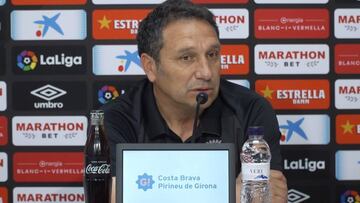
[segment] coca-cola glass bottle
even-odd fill
[[[84,151],[85,170],[84,175],[84,187],[85,197],[86,203],[109,203],[110,197],[111,182],[110,165],[109,144],[108,146],[107,138],[104,131],[104,112],[101,110],[94,110],[90,112],[91,119],[91,123],[89,128],[87,140]]]

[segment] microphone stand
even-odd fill
[[[194,143],[194,138],[197,130],[197,126],[199,118],[199,117],[198,113],[199,115],[200,106],[201,104],[205,104],[206,103],[208,99],[208,95],[206,93],[202,92],[200,92],[196,97],[196,107],[194,121],[193,126],[193,130],[192,134],[191,143]]]

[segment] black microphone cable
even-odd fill
[[[195,135],[197,128],[197,124],[199,119],[198,116],[200,108],[200,107],[201,104],[205,104],[207,102],[208,98],[208,94],[204,93],[205,92],[200,92],[196,97],[196,108],[194,120],[193,127],[193,129],[191,141],[193,144]]]

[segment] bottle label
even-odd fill
[[[96,178],[104,177],[105,174],[105,176],[110,174],[110,169],[111,167],[109,159],[98,157],[95,158],[86,158],[85,174],[89,177]]]
[[[245,181],[249,180],[250,181],[258,181],[269,180],[270,170],[270,163],[242,163],[241,169],[242,175],[242,180]]]

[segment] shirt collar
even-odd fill
[[[160,135],[169,134],[169,130],[164,119],[162,117],[158,109],[153,92],[153,86],[151,82],[148,82],[148,84],[144,92],[142,103],[142,105],[144,108],[143,114],[145,122],[145,128],[147,136],[151,139],[152,139]]]
[[[200,121],[199,132],[198,136],[206,134],[209,135],[215,136],[220,138],[221,136],[221,107],[222,105],[221,100],[218,96],[211,106],[204,110],[200,117]]]

